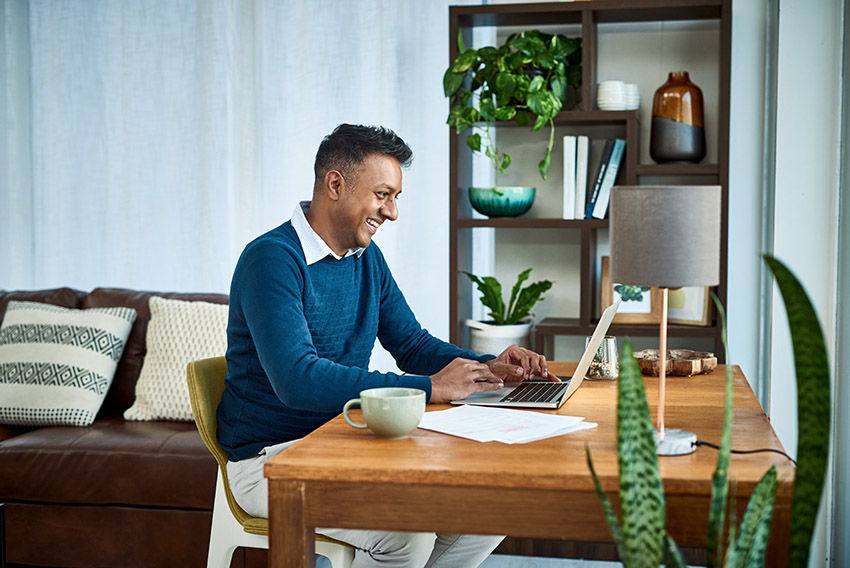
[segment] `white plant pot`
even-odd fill
[[[531,321],[524,323],[509,325],[498,325],[472,320],[465,320],[470,332],[470,350],[478,354],[490,354],[498,356],[508,347],[513,344],[526,348],[530,348],[530,333],[532,326]]]

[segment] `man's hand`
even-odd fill
[[[549,373],[545,356],[513,344],[494,359],[487,361],[488,366],[493,374],[508,382],[517,382],[530,379],[539,376],[554,382],[561,382],[556,375]]]
[[[496,390],[504,386],[502,379],[491,372],[490,368],[487,364],[468,359],[456,358],[439,372],[431,376],[432,388],[430,402],[435,403],[444,403],[465,398],[473,393],[483,391]]]

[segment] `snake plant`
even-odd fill
[[[594,470],[589,445],[586,449],[587,460],[604,514],[622,562],[627,567],[685,566],[681,553],[665,528],[665,499],[655,451],[652,428],[641,375],[630,342],[626,341],[623,349],[618,388],[618,438],[622,521],[618,517]],[[765,261],[775,277],[786,307],[793,345],[798,396],[798,425],[797,468],[793,492],[789,557],[791,566],[806,567],[826,469],[830,431],[830,406],[829,369],[822,330],[807,294],[795,276],[780,262],[766,255]],[[730,486],[728,474],[731,448],[731,428],[733,415],[731,367],[727,365],[724,420],[717,465],[713,476],[706,555],[708,567],[764,566],[777,483],[775,467],[769,468],[754,490],[739,526],[735,517],[734,480]],[[728,356],[725,311],[714,296],[721,322],[724,347]],[[723,542],[730,543],[724,554]]]

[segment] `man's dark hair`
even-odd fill
[[[412,150],[400,137],[391,130],[383,127],[345,124],[339,124],[332,133],[323,139],[317,152],[314,167],[316,179],[321,179],[330,170],[338,170],[345,176],[356,177],[357,170],[367,157],[374,154],[381,154],[396,158],[402,167],[407,168],[412,161]]]

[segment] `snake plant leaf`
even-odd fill
[[[618,432],[620,495],[626,551],[624,562],[629,567],[649,566],[658,567],[663,555],[666,515],[665,500],[659,470],[651,421],[641,372],[637,362],[630,341],[625,340],[618,379]]]
[[[726,503],[728,488],[728,469],[730,461],[733,413],[732,386],[732,366],[726,364],[725,412],[719,452],[716,466],[712,479],[712,494],[709,513],[709,524],[706,548],[706,558],[707,568],[721,565],[723,540],[723,532],[726,509]],[[729,361],[729,352],[727,336],[727,327],[725,310],[716,295],[712,293],[721,324],[721,336],[727,361]]]
[[[786,308],[793,347],[797,388],[798,427],[797,466],[792,498],[790,548],[790,566],[807,567],[811,541],[821,497],[827,464],[830,430],[830,380],[828,360],[822,330],[816,314],[807,294],[797,279],[783,263],[766,254],[763,258],[775,277]]]
[[[729,510],[728,541],[730,543],[735,543],[737,540],[737,511],[735,506],[736,498],[736,483],[734,479],[730,482],[730,489],[728,493],[728,501],[727,505]],[[725,568],[738,568],[738,548],[731,544],[726,548],[725,563]]]
[[[776,467],[774,466],[769,469],[758,483],[751,496],[741,523],[741,530],[736,544],[737,552],[737,559],[740,565],[748,567],[759,567],[764,566],[777,484]]]
[[[625,560],[626,552],[623,531],[622,527],[610,501],[600,482],[593,466],[589,444],[585,443],[587,463],[591,473],[597,495],[603,510],[604,515],[620,558]]]
[[[665,533],[664,540],[664,563],[666,568],[685,568],[687,566],[679,549],[675,542],[669,534],[670,533]]]

